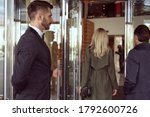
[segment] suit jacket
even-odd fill
[[[124,86],[124,90],[126,95],[126,99],[135,100],[146,99],[150,99],[150,44],[146,43],[142,43],[133,48],[129,53],[127,59],[127,65],[126,72],[127,70],[126,77]]]
[[[34,29],[30,27],[28,27],[28,28],[24,34],[21,37],[15,49],[15,61],[13,74],[12,79],[12,83],[14,91],[14,97],[15,99],[26,100],[46,100],[50,99],[50,78],[52,73],[50,67],[51,69],[51,63],[50,54],[49,50],[44,41]]]

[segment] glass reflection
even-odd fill
[[[4,88],[3,83],[4,79],[3,81],[4,77],[4,50],[5,46],[4,35],[4,0],[1,0],[0,3],[0,99],[3,99],[3,92]]]
[[[81,61],[80,54],[81,43],[81,38],[80,33],[81,35],[80,25],[82,24],[78,23],[81,21],[81,7],[80,4],[82,3],[78,1],[80,0],[73,0],[75,1],[67,0],[69,1],[65,1],[65,5],[64,5],[66,9],[63,8],[64,11],[65,9],[66,14],[66,18],[67,18],[64,23],[65,26],[64,27],[66,26],[65,31],[65,35],[66,35],[64,39],[64,60],[63,67],[64,73],[62,81],[62,99],[71,99],[69,100],[75,99],[79,99],[79,93],[80,75],[80,59]],[[62,17],[65,16],[64,14]]]

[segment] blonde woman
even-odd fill
[[[94,33],[92,37],[92,40],[90,46],[87,48],[86,53],[86,58],[84,70],[84,75],[81,85],[81,87],[84,87],[88,81],[88,85],[91,87],[92,91],[92,95],[86,99],[99,100],[111,100],[112,98],[112,96],[116,95],[118,86],[117,84],[115,71],[113,55],[111,48],[108,47],[108,38],[107,31],[106,31],[102,28],[98,28]]]

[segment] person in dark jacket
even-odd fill
[[[148,27],[144,25],[140,25],[135,29],[134,34],[134,42],[135,46],[129,53],[127,57],[127,62],[126,60],[127,65],[126,70],[126,76],[125,80],[124,89],[126,97],[126,99],[131,100],[144,100],[150,99],[150,44],[148,43],[150,38],[150,31]]]
[[[29,27],[26,31],[21,37],[15,49],[15,60],[13,74],[12,78],[13,92],[14,99],[19,100],[49,100],[50,98],[50,78],[52,75],[57,78],[57,68],[53,71],[51,71],[51,59],[49,50],[46,44],[42,38],[43,34],[43,30],[48,30],[51,23],[53,22],[51,10],[53,7],[49,2],[43,1],[34,1],[29,4],[28,8],[28,14],[30,21]]]

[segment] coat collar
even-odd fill
[[[43,33],[40,29],[36,28],[38,27],[33,26],[30,24],[29,23],[29,27],[30,27],[36,31],[39,35],[42,39]]]
[[[40,42],[49,52],[49,49],[43,39],[42,40],[40,36],[33,28],[29,27],[28,27],[27,31],[34,33],[34,36],[35,34],[37,38],[35,38],[39,40],[37,41],[41,41]]]
[[[141,49],[150,50],[150,44],[148,42],[145,42],[141,43],[134,47],[136,49]]]

